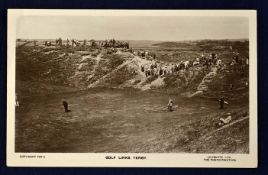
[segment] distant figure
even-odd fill
[[[220,109],[224,109],[224,104],[228,104],[228,102],[224,100],[224,98],[222,96],[219,100],[220,105]]]
[[[65,112],[69,112],[72,111],[68,109],[68,103],[67,102],[63,100],[62,103],[65,110]]]
[[[51,42],[49,41],[45,41],[45,46],[51,46]]]
[[[239,63],[239,54],[240,53],[236,52],[234,54],[234,59],[237,64]]]
[[[141,71],[144,72],[144,66],[142,64],[141,69]]]
[[[62,46],[62,39],[60,37],[58,40],[59,46]]]
[[[231,83],[230,86],[230,90],[233,90],[234,85]]]
[[[163,73],[163,71],[161,67],[160,68],[159,73],[160,77]]]
[[[217,55],[214,53],[211,53],[211,57],[213,61],[214,60],[217,58]]]
[[[170,97],[169,100],[169,101],[167,106],[169,111],[171,111],[169,112],[173,111],[173,101]]]
[[[17,93],[15,96],[15,106],[18,107],[19,107],[19,101]]]
[[[73,38],[71,41],[72,48],[73,47],[75,46],[75,42]]]
[[[153,53],[153,59],[157,58],[156,57],[155,53],[154,55]]]
[[[83,46],[86,46],[87,42],[86,38],[83,42]]]

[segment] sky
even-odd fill
[[[86,16],[21,16],[17,21],[16,35],[17,38],[26,39],[53,39],[61,37],[63,39],[69,38],[82,39],[90,39],[101,40],[113,38],[119,40],[144,40],[167,41],[198,40],[203,39],[249,39],[249,27],[248,18],[242,17],[221,17],[219,16],[202,17],[170,16],[167,17],[163,16]]]

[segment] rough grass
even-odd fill
[[[90,82],[92,82],[96,81],[100,78],[111,72],[125,61],[124,60],[120,55],[112,54],[114,55],[106,55],[102,57],[104,58],[100,60],[99,64],[96,69],[94,76],[91,80]]]
[[[16,80],[29,81],[41,81],[41,82],[47,79],[50,83],[59,84],[63,84],[65,80],[66,82],[66,77],[64,74],[63,66],[62,65],[57,63],[56,65],[54,61],[52,60],[59,56],[59,52],[52,52],[48,54],[44,54],[44,52],[40,51],[33,50],[33,51],[28,48],[27,49],[22,51],[18,49],[16,56]],[[52,73],[50,78],[48,80],[45,74],[45,73],[49,71],[50,69]]]
[[[24,97],[34,96],[38,96],[42,95],[42,96],[54,94],[59,94],[63,93],[74,92],[78,90],[76,88],[64,85],[53,85],[45,83],[39,82],[30,82],[20,81],[16,81],[16,91],[22,99]]]
[[[134,70],[126,66],[123,67],[114,73],[106,79],[104,84],[103,85],[103,86],[107,86],[116,87],[122,84],[128,80],[129,80],[135,77],[136,73]]]
[[[215,153],[249,153],[249,121],[248,119],[243,121],[225,129],[219,131],[210,135],[203,139],[197,139],[194,144],[189,144],[189,146],[185,148],[185,151],[188,151],[196,153],[204,153],[208,152]],[[216,149],[215,145],[217,145]]]
[[[245,87],[245,81],[249,82],[249,78],[248,71],[247,69],[244,74],[241,74],[241,71],[237,72],[231,69],[227,69],[228,71],[227,73],[226,70],[220,71],[219,70],[217,74],[214,78],[209,84],[208,82],[208,90],[205,94],[205,96],[218,98],[221,96],[231,99],[236,99],[241,98],[239,99],[244,99],[248,97],[248,88]],[[230,88],[230,84],[233,84],[233,88],[231,90]]]
[[[222,113],[217,115],[209,115],[199,120],[195,121],[191,121],[180,126],[175,127],[170,129],[170,133],[166,133],[165,137],[172,137],[173,141],[168,149],[169,151],[180,150],[184,152],[200,153],[204,153],[208,152],[213,153],[231,153],[235,152],[248,153],[249,133],[249,127],[248,120],[245,120],[239,123],[237,123],[229,127],[216,132],[213,132],[220,128],[217,124],[222,116],[224,118],[226,117],[226,113]],[[230,111],[232,116],[232,121],[234,121],[247,116],[248,114],[248,109],[241,109],[239,110],[234,110]],[[217,145],[217,147],[214,146]]]

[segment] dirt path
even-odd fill
[[[141,66],[149,65],[150,63],[150,61],[143,59],[137,56],[134,57],[134,58],[138,65],[138,77],[135,79],[139,79],[140,81],[136,86],[137,88],[141,88],[143,83],[145,82],[147,78],[146,77],[145,73],[141,71]]]
[[[207,83],[210,83],[217,74],[217,68],[212,68],[212,70],[206,75],[204,77],[199,85],[198,84],[197,90],[200,91],[206,91],[208,88]]]
[[[204,91],[207,91],[208,89],[208,85],[206,84],[210,83],[217,74],[217,68],[216,67],[212,68],[210,72],[204,76],[202,80],[198,86],[197,89],[197,91],[193,93],[188,93],[184,95],[187,96],[189,98],[196,97],[194,96],[202,95]]]
[[[98,54],[94,59],[97,61],[93,69],[93,72],[95,72],[97,67],[99,66],[99,63],[102,58],[102,54],[103,56],[102,52]]]
[[[100,53],[93,59],[96,60],[96,63],[93,68],[91,75],[90,74],[87,78],[87,82],[88,81],[93,77],[94,77],[95,74],[97,70],[98,65],[99,67],[100,60],[103,58],[101,58],[103,54],[101,53],[103,52]]]

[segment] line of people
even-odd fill
[[[197,58],[193,60],[179,61],[181,62],[175,63],[169,63],[167,64],[161,63],[158,61],[152,60],[150,64],[145,65],[141,65],[141,71],[145,73],[146,77],[153,76],[163,76],[172,74],[178,72],[182,70],[186,71],[192,68],[203,67],[207,68],[208,69],[212,67],[210,66],[215,66],[219,68],[223,67],[224,64],[223,63],[214,52],[210,55],[210,57],[206,57],[203,55],[201,55],[201,58]]]
[[[146,65],[141,65],[140,70],[145,73],[146,77],[153,76],[161,76],[170,75],[182,71],[180,70],[187,71],[194,68],[203,68],[208,70],[212,68],[213,67],[215,67],[220,70],[224,68],[226,66],[225,65],[221,59],[219,58],[217,54],[213,53],[212,53],[208,56],[206,56],[202,54],[200,58],[198,58],[191,60],[181,61],[177,63],[170,63],[166,64],[162,63],[159,61],[151,60],[151,63]],[[239,71],[244,70],[246,66],[248,66],[249,62],[248,58],[244,59],[240,58],[238,53],[234,53],[233,59],[229,65],[232,66],[238,66],[237,70]]]
[[[88,40],[84,39],[83,41],[80,41],[76,39],[71,39],[70,41],[67,37],[65,45],[63,42],[62,38],[57,38],[55,41],[55,46],[60,46],[60,47],[64,45],[67,46],[77,47],[84,46],[98,47],[111,48],[124,48],[129,49],[129,42],[125,41],[118,41],[114,39],[107,40],[103,41],[95,41],[94,39]],[[53,45],[51,41],[45,41],[45,45],[47,46],[51,46]]]

